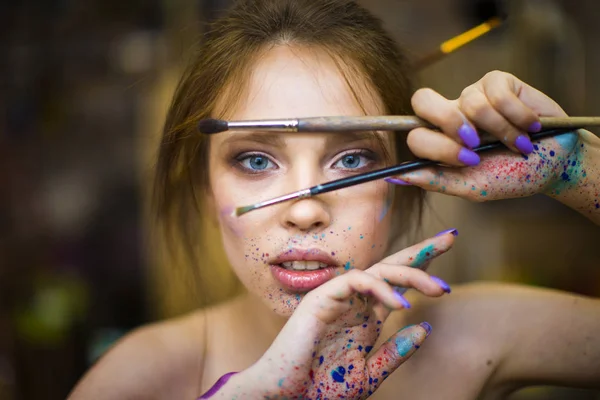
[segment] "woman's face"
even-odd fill
[[[248,205],[321,183],[384,167],[386,163],[386,153],[393,157],[392,141],[383,133],[282,133],[227,131],[211,137],[209,157],[210,187],[227,256],[238,277],[249,290],[260,297],[276,312],[286,316],[291,314],[305,293],[328,280],[353,268],[364,270],[382,258],[387,247],[391,217],[389,211],[392,189],[382,180],[360,185],[311,198],[288,202],[253,211],[237,218],[230,214],[235,207]],[[378,98],[367,92],[359,93],[364,112],[331,58],[322,52],[293,49],[287,46],[279,46],[267,52],[255,65],[245,100],[234,110],[225,110],[229,119],[244,120],[325,116],[381,114],[383,109]]]

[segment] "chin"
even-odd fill
[[[260,290],[253,293],[258,296],[267,308],[276,314],[282,317],[288,318],[293,314],[303,298],[303,294],[291,293],[276,285],[266,290]]]

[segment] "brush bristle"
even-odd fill
[[[253,206],[247,206],[243,207],[240,207],[236,208],[233,210],[231,215],[234,217],[238,217],[244,214],[253,209]]]
[[[199,121],[197,126],[199,131],[204,134],[213,134],[222,132],[228,130],[228,125],[227,121],[215,119],[204,119]]]

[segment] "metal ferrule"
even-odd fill
[[[267,131],[290,132],[298,132],[298,119],[283,119],[279,120],[265,120],[243,121],[228,121],[228,128],[231,130],[239,129],[250,130],[248,129],[257,130]]]

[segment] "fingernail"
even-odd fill
[[[459,129],[458,132],[459,137],[461,138],[465,145],[471,148],[477,147],[480,143],[480,139],[477,133],[469,124],[463,123]]]
[[[399,294],[403,295],[408,289],[409,288],[405,287],[394,286],[394,290]]]
[[[419,324],[426,332],[426,337],[427,337],[431,334],[432,328],[432,326],[427,322],[423,322]]]
[[[466,148],[462,148],[459,153],[458,158],[459,161],[464,164],[468,166],[474,166],[479,164],[480,162],[480,158],[478,154]]]
[[[399,185],[407,186],[411,186],[412,184],[403,180],[395,178],[387,177],[389,178],[384,178],[384,181],[388,183]]]
[[[443,291],[449,294],[450,292],[451,294],[451,289],[449,285],[444,281],[440,278],[432,275],[429,277],[444,290]]]
[[[396,291],[394,291],[394,296],[398,302],[402,304],[404,308],[408,309],[412,307],[411,306],[407,299],[401,294]]]
[[[541,123],[538,121],[536,121],[532,123],[528,129],[528,132],[535,133],[541,131],[542,127]]]
[[[533,152],[533,145],[528,136],[525,135],[521,135],[516,138],[515,143],[515,147],[520,151],[525,154],[529,154]]]
[[[454,228],[452,228],[440,232],[435,235],[434,237],[436,237],[451,233],[452,233],[453,236],[458,236],[458,230]]]

